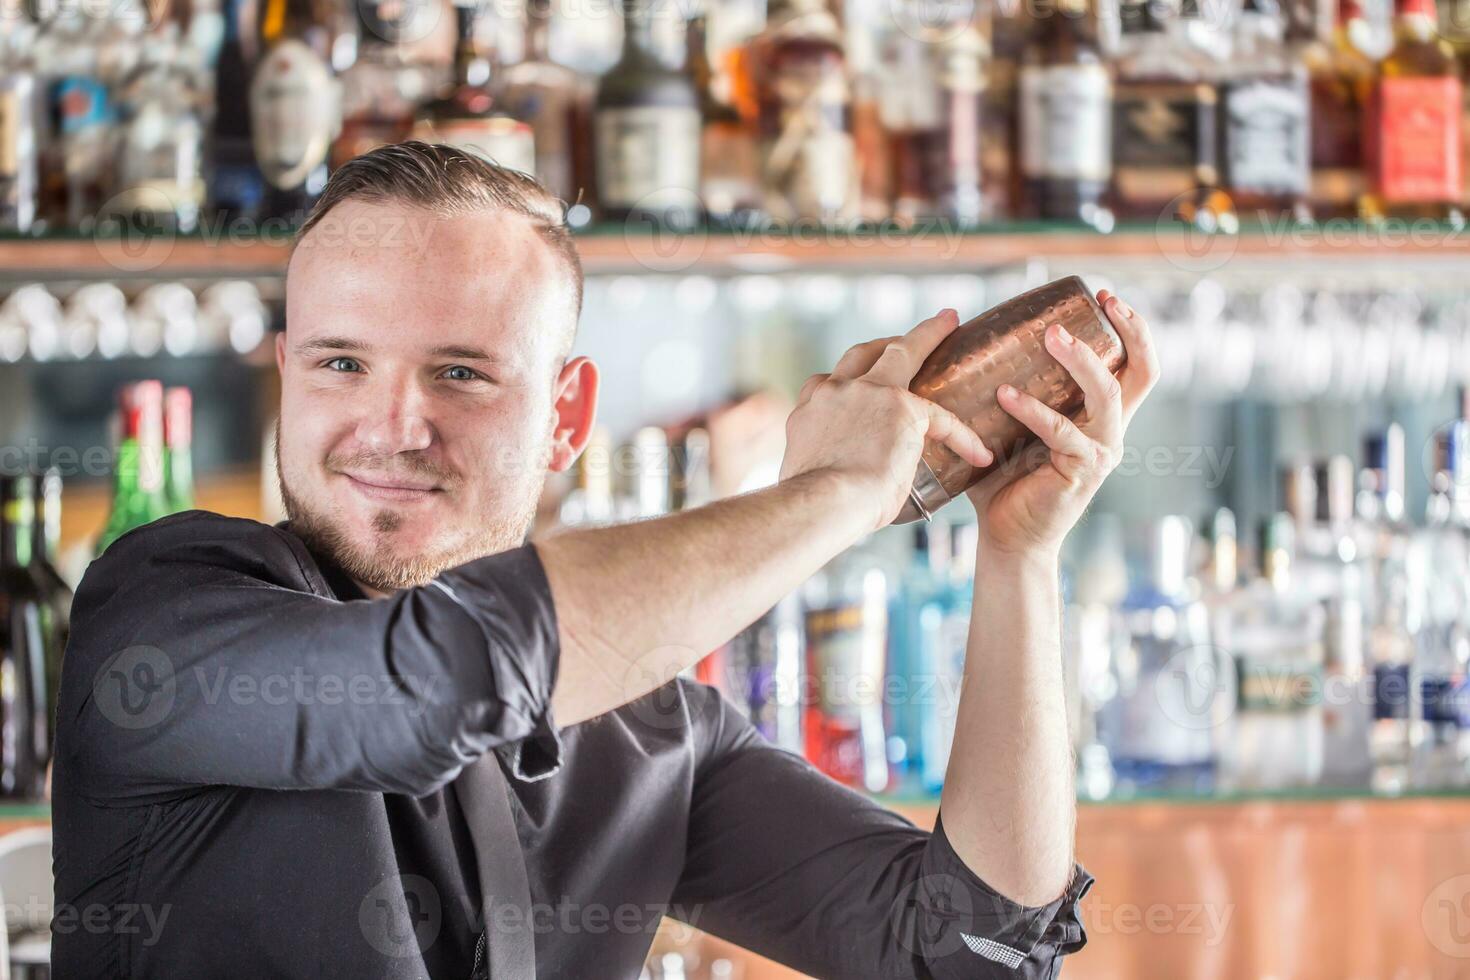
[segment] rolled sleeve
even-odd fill
[[[1087,940],[1077,906],[1095,880],[1081,865],[1074,866],[1072,880],[1062,896],[1045,906],[1025,907],[1007,899],[974,874],[952,848],[939,819],[923,856],[919,881],[905,928],[909,947],[918,952],[934,980],[975,980],[979,978],[1047,978],[1056,976],[1063,956],[1080,950]]]
[[[562,739],[549,708],[559,665],[560,648],[557,618],[550,585],[538,553],[532,545],[486,559],[469,563],[444,574],[435,582],[457,602],[475,605],[477,614],[489,621],[501,623],[505,634],[519,641],[503,645],[491,664],[497,688],[506,707],[527,717],[531,730],[524,737],[497,747],[514,778],[531,783],[554,775],[562,766]],[[518,601],[508,604],[503,597],[513,595]]]

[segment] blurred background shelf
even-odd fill
[[[1336,221],[1318,225],[1251,226],[1236,234],[1209,234],[1174,224],[1124,226],[1106,235],[1073,225],[1017,223],[968,232],[944,227],[906,229],[885,227],[848,231],[812,228],[793,230],[711,230],[682,234],[654,234],[641,227],[595,226],[576,236],[587,275],[633,272],[671,273],[770,272],[808,270],[887,271],[956,271],[1020,263],[1033,260],[1102,259],[1159,262],[1189,274],[1214,271],[1235,260],[1284,259],[1332,262],[1358,260],[1447,263],[1470,257],[1470,231],[1434,222],[1385,229],[1360,222]],[[146,279],[277,276],[283,274],[292,241],[288,230],[264,236],[234,235],[221,228],[207,235],[114,237],[65,234],[46,237],[0,237],[0,275],[5,282],[59,278]]]

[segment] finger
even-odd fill
[[[889,345],[902,338],[897,335],[867,341],[854,346],[844,353],[831,372],[832,377],[847,379],[854,379],[867,373]]]
[[[1097,354],[1085,344],[1079,342],[1059,324],[1054,324],[1044,333],[1048,350],[1068,370],[1083,392],[1087,421],[1081,428],[1095,440],[1111,444],[1120,436],[1123,428],[1121,386]]]
[[[997,399],[1001,407],[1028,428],[1054,454],[1053,458],[1064,475],[1073,478],[1080,476],[1083,469],[1096,461],[1099,444],[1084,433],[1070,420],[1034,397],[1006,384],[998,388]]]
[[[808,402],[816,388],[831,376],[827,374],[815,374],[808,378],[800,390],[796,402],[796,408],[800,408]]]
[[[887,346],[864,377],[876,383],[907,388],[926,358],[959,324],[957,311],[946,309],[919,324],[908,333]]]
[[[1140,403],[1158,381],[1160,371],[1157,353],[1150,330],[1145,320],[1133,309],[1119,298],[1104,290],[1099,292],[1099,302],[1122,340],[1127,357],[1125,365],[1118,377],[1122,391],[1122,404],[1125,424],[1130,419]]]
[[[925,439],[945,445],[972,466],[981,468],[990,466],[994,461],[994,455],[977,433],[951,412],[935,403],[918,396],[911,396],[917,401],[927,420]]]

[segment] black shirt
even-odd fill
[[[1065,897],[1043,908],[1022,908],[1000,897],[964,866],[938,826],[932,836],[766,742],[716,690],[681,678],[601,718],[558,730],[547,710],[559,658],[555,612],[543,568],[531,545],[468,563],[421,587],[371,602],[284,527],[190,511],[125,535],[90,567],[77,593],[61,685],[53,800],[57,890],[53,958],[57,977],[222,977],[467,978],[483,922],[472,843],[449,784],[466,764],[492,750],[511,779],[513,811],[532,891],[538,977],[636,977],[664,913],[819,977],[1054,977],[1062,955],[1084,944],[1075,904],[1092,881],[1079,867]]]

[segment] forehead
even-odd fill
[[[454,343],[489,345],[530,364],[553,355],[560,332],[575,315],[575,299],[570,280],[559,259],[526,217],[501,210],[446,216],[397,202],[346,201],[334,208],[299,243],[291,259],[287,283],[287,320],[289,332],[299,337],[303,328],[373,341],[374,346],[418,348]]]

